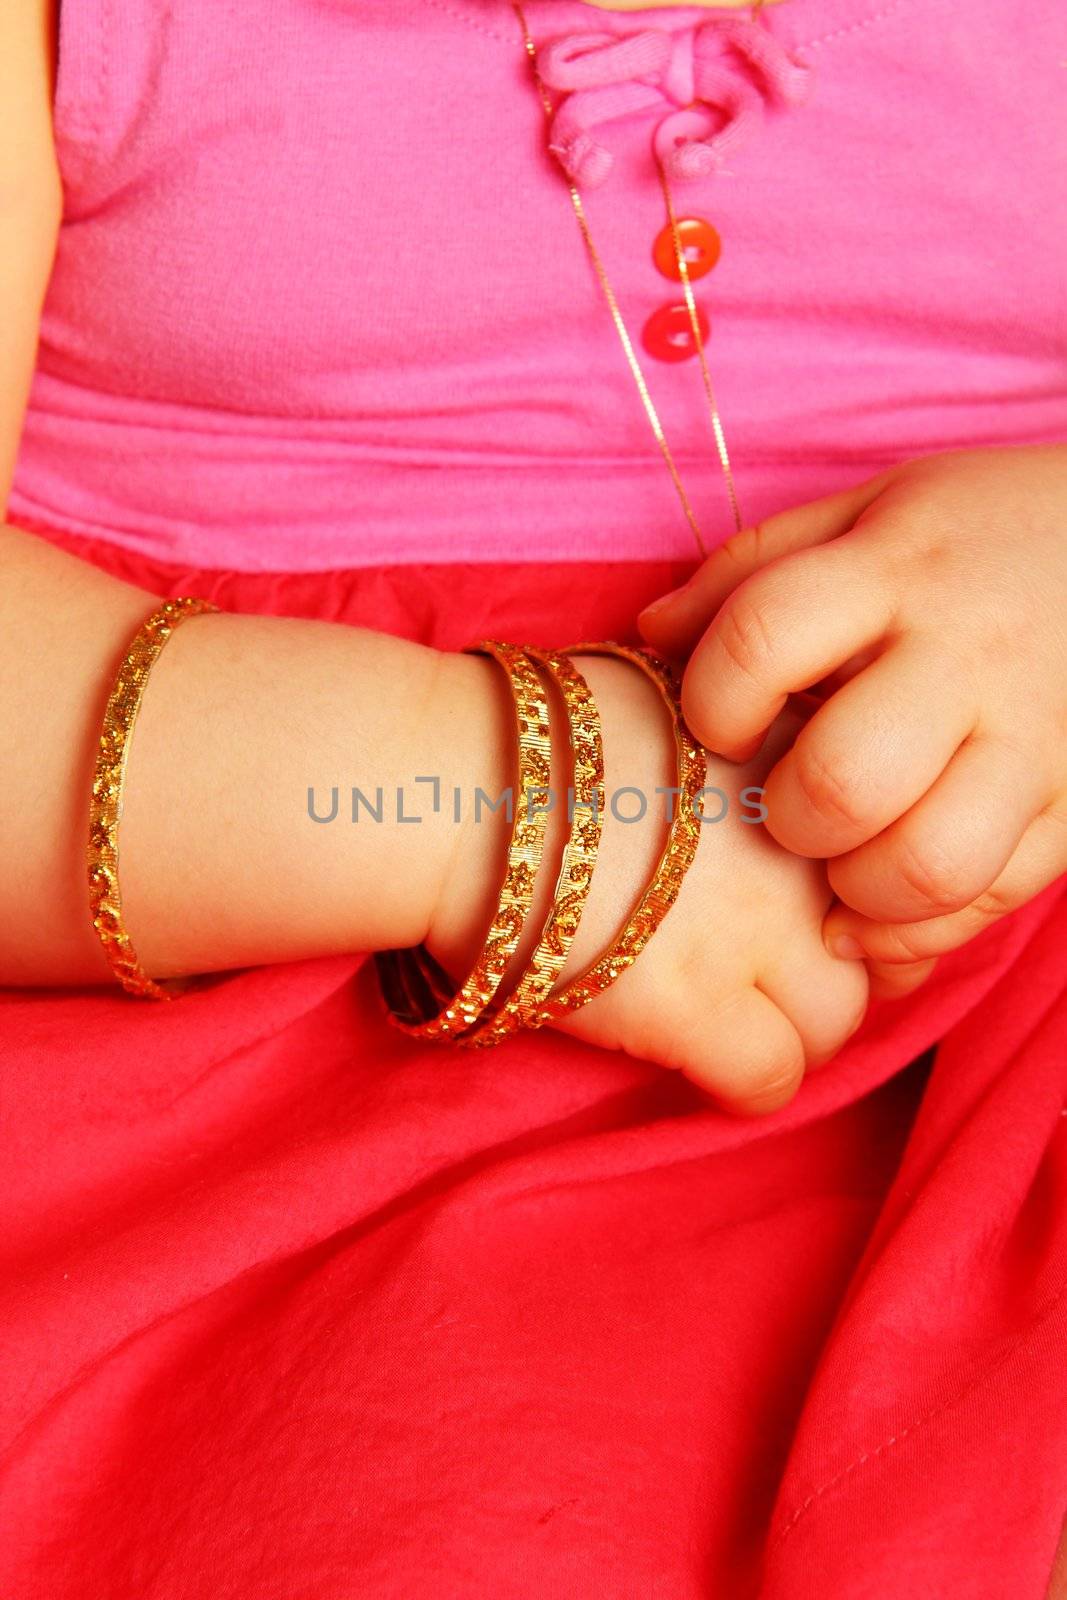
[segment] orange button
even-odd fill
[[[706,275],[717,264],[721,251],[721,240],[715,228],[704,219],[696,217],[678,218],[678,231],[689,278],[693,282]],[[673,281],[681,281],[671,228],[669,222],[657,236],[653,245],[653,259],[660,274]]]
[[[668,362],[680,362],[697,354],[697,348],[687,307],[684,302],[665,305],[653,312],[644,325],[642,339],[645,349],[657,359]],[[697,320],[702,342],[706,343],[711,329],[707,315],[699,302],[696,306]]]

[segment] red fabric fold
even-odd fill
[[[897,1595],[1043,1600],[1067,1497],[1067,900],[1060,884],[953,957],[908,1001],[876,1008],[860,1035],[773,1119],[727,1118],[678,1076],[547,1033],[471,1057],[410,1042],[385,1024],[369,964],[360,955],[228,974],[166,1008],[137,1004],[117,991],[0,992],[4,1170],[0,1425],[0,1591],[7,1600],[149,1600],[447,1596],[686,1597],[846,1600]],[[487,632],[557,644],[591,631],[623,637],[638,606],[679,576],[671,565],[388,569],[296,577],[178,571],[83,540],[55,539],[157,593],[202,593],[233,609],[333,617],[455,646]],[[917,1057],[941,1040],[932,1069]]]

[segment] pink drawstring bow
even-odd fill
[[[548,144],[578,187],[595,188],[607,179],[615,158],[594,135],[598,126],[635,112],[663,105],[675,108],[660,121],[654,136],[654,148],[669,177],[684,180],[702,177],[718,168],[761,119],[765,100],[782,105],[799,105],[808,95],[812,69],[790,55],[765,25],[731,15],[675,31],[647,30],[624,36],[606,32],[581,32],[553,40],[538,51],[538,63],[544,84],[567,95],[554,112]]]

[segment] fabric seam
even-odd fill
[[[1049,1318],[1067,1294],[1066,1280],[1027,1325],[999,1354],[975,1373],[948,1398],[914,1420],[874,1448],[863,1452],[805,1498],[782,1528],[771,1550],[778,1550],[803,1517],[817,1502],[865,1464],[877,1459],[932,1420],[950,1410],[1004,1367],[1015,1352],[1028,1343]]]
[[[883,9],[857,21],[845,24],[813,39],[805,41],[798,41],[794,48],[802,50],[818,48],[836,41],[841,38],[866,29],[887,20],[915,1],[913,0],[891,0]]]
[[[914,2],[914,0],[889,0],[888,4],[878,11],[865,18],[839,26],[810,40],[799,40],[791,47],[799,50],[821,48],[838,40],[887,20]],[[511,42],[510,35],[499,29],[478,21],[448,4],[446,0],[423,0],[440,13],[448,16],[482,36],[507,44]]]
[[[510,42],[510,36],[499,30],[481,23],[448,5],[445,0],[423,0],[428,4],[441,13],[447,15],[476,32],[486,37],[495,39],[506,44]]]
[[[102,135],[105,115],[109,104],[111,73],[111,47],[110,40],[111,20],[111,0],[100,0],[101,12],[101,46],[98,67],[98,132]]]

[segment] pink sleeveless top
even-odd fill
[[[549,135],[509,0],[266,0],[238,8],[197,0],[62,0],[55,122],[67,201],[8,517],[100,537],[167,560],[247,570],[303,570],[428,561],[685,556],[693,547],[571,212],[565,173],[574,176],[698,515],[712,543],[733,531],[695,361],[660,324],[681,295],[651,253],[665,219],[654,148],[668,152],[680,212],[718,230],[722,256],[695,288],[710,321],[708,348],[745,521],[854,483],[910,456],[960,447],[1067,439],[1067,33],[1061,0],[868,0],[787,0],[761,17],[688,8],[612,15],[571,0],[527,0],[557,111]]]

